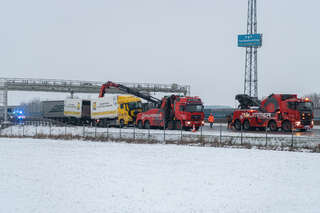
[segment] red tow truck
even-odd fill
[[[162,98],[161,102],[158,102],[159,106],[151,109],[147,111],[139,113],[137,116],[136,123],[139,128],[162,128],[166,127],[171,130],[178,129],[182,129],[186,130],[193,129],[197,130],[204,125],[204,118],[203,105],[201,99],[198,97],[182,96],[170,95],[172,96]]]
[[[314,124],[313,119],[313,103],[307,98],[298,98],[296,94],[272,94],[260,102],[257,98],[256,98],[241,94],[236,96],[236,99],[240,102],[238,109],[234,111],[231,125],[237,130],[247,130],[258,129],[262,130],[268,128],[272,131],[276,131],[281,128],[283,131],[304,130],[312,129]]]
[[[197,130],[204,125],[204,120],[203,103],[199,97],[181,96],[173,95],[164,97],[160,100],[154,97],[144,93],[142,93],[135,89],[127,87],[123,85],[115,83],[109,81],[101,87],[99,97],[103,97],[106,89],[117,89],[124,93],[130,94],[146,100],[149,104],[145,105],[144,111],[137,114],[136,119],[136,125],[140,128],[147,128],[145,129],[154,128],[167,128],[172,130],[177,129],[182,129],[186,130],[193,129]]]

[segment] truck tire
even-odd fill
[[[248,130],[252,129],[251,128],[249,120],[245,120],[243,124],[243,126],[244,130],[248,131]]]
[[[292,127],[291,128],[291,124],[288,120],[284,120],[286,121],[283,121],[282,126],[281,125],[282,130],[286,132],[290,132]]]
[[[241,130],[241,124],[240,120],[235,120],[234,125],[235,129],[239,131]]]
[[[176,125],[174,121],[170,120],[172,121],[168,121],[168,129],[170,130],[174,130],[176,126],[174,125]]]
[[[124,120],[122,118],[120,121],[119,127],[122,128],[124,127]]]
[[[264,127],[258,127],[258,130],[261,131],[266,131],[266,128]]]
[[[137,125],[139,129],[143,129],[143,125],[141,120],[139,120]]]
[[[144,128],[146,129],[150,129],[150,122],[148,120],[144,122]]]
[[[177,130],[181,130],[182,129],[182,125],[180,120],[178,120],[174,123],[176,123],[176,128]]]
[[[272,121],[269,121],[268,127],[270,130],[271,131],[277,131],[278,129],[278,128],[275,121],[274,120],[270,120]]]

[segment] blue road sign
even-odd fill
[[[261,47],[262,45],[262,34],[247,34],[243,35],[238,35],[238,47]]]

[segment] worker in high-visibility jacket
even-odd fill
[[[208,120],[210,124],[210,127],[211,129],[214,121],[214,115],[213,117],[212,112],[208,118]]]

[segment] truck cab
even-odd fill
[[[193,128],[194,125],[197,130],[198,128],[204,124],[204,111],[203,113],[204,108],[200,98],[188,97],[181,97],[176,100],[175,107],[175,112],[176,128],[178,129],[182,128],[189,129]]]
[[[200,98],[196,97],[189,97],[172,95],[172,96],[162,98],[160,107],[151,109],[145,112],[139,113],[137,117],[137,126],[140,128],[145,128],[156,127],[161,128],[165,127],[172,130],[177,129],[185,129],[185,130],[193,128],[200,129],[198,128],[204,124],[204,118],[203,105]]]
[[[141,99],[133,96],[128,96],[120,95],[122,96],[118,96],[118,121],[120,125],[126,125],[133,124],[135,121],[138,113],[142,112],[142,106]]]
[[[292,98],[285,101],[283,101],[280,105],[280,111],[278,112],[279,116],[279,120],[283,120],[281,125],[283,130],[286,131],[290,131],[291,128],[302,130],[305,130],[313,128],[314,123],[313,122],[313,103],[307,98]]]

